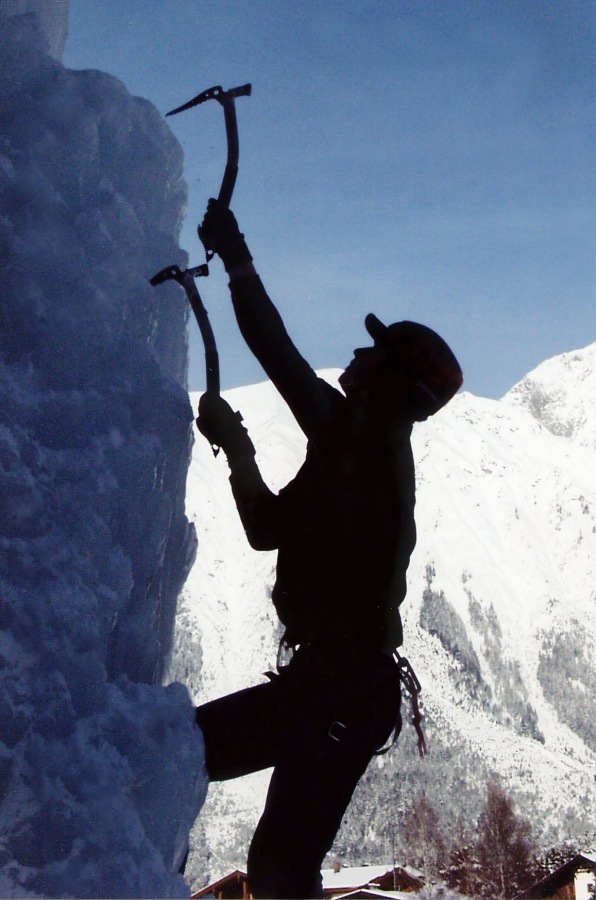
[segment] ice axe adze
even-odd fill
[[[206,390],[219,395],[220,389],[219,360],[215,340],[208,315],[194,281],[195,277],[208,275],[208,266],[205,264],[184,270],[175,265],[167,267],[155,275],[149,282],[154,286],[169,280],[176,280],[184,288],[199,326],[205,348],[206,370]],[[225,170],[218,198],[220,202],[229,207],[235,185],[238,169],[239,146],[235,105],[235,98],[241,96],[250,96],[252,88],[249,84],[225,91],[218,85],[203,92],[187,103],[169,112],[167,116],[173,115],[200,104],[210,99],[216,99],[222,105],[224,110],[228,152]],[[212,259],[213,253],[206,248],[207,260]]]

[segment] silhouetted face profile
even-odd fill
[[[365,325],[374,342],[372,347],[356,349],[352,360],[338,380],[348,399],[357,399],[382,407],[390,415],[408,422],[422,421],[435,413],[447,403],[462,385],[463,377],[459,363],[445,341],[433,330],[417,323],[405,321],[386,326],[374,315],[366,316]]]
[[[381,347],[374,346],[363,348],[355,348],[354,356],[340,377],[339,382],[347,396],[353,395],[357,392],[369,389],[374,383],[379,372],[384,366],[387,360],[387,352]]]

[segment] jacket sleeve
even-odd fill
[[[331,413],[331,405],[328,386],[318,378],[313,369],[300,354],[287,332],[279,313],[267,294],[258,275],[249,274],[232,281],[230,287],[234,309],[240,330],[247,344],[287,403],[301,428],[308,438],[312,438],[322,424],[327,421]]]
[[[279,532],[278,523],[278,496],[271,491],[265,483],[255,461],[251,459],[232,466],[230,482],[241,521],[250,545],[256,550],[272,550],[277,548]]]

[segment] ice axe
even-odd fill
[[[220,390],[219,359],[213,332],[206,310],[194,281],[195,277],[209,275],[208,266],[204,264],[183,271],[176,265],[166,267],[149,280],[153,287],[173,279],[184,288],[199,326],[205,349],[206,371],[206,391],[219,394]],[[218,199],[227,208],[230,204],[238,172],[239,145],[235,103],[236,97],[249,96],[252,90],[251,83],[225,91],[221,86],[215,86],[203,92],[188,102],[166,114],[168,116],[184,111],[211,99],[216,99],[222,106],[224,110],[227,144],[227,160]],[[207,261],[213,257],[213,252],[206,247]]]
[[[222,105],[224,112],[227,142],[227,161],[221,186],[218,197],[219,203],[228,208],[230,204],[238,172],[239,146],[235,101],[237,97],[250,96],[252,91],[252,84],[245,85],[224,91],[221,86],[215,86],[204,91],[191,100],[179,107],[167,113],[166,116],[174,115],[198,105],[211,99],[215,99]],[[208,258],[212,258],[213,253],[208,249]]]

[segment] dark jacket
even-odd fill
[[[258,549],[278,549],[277,575],[272,598],[290,644],[323,641],[347,641],[388,651],[402,643],[402,631],[398,608],[406,594],[406,570],[416,539],[414,516],[415,488],[410,425],[397,426],[388,416],[377,416],[378,422],[359,422],[358,411],[344,395],[319,378],[297,351],[257,276],[248,276],[231,284],[234,307],[243,336],[290,407],[308,439],[306,459],[295,478],[275,496],[264,484],[258,496],[247,499],[237,478],[230,478],[236,501],[250,544]]]

